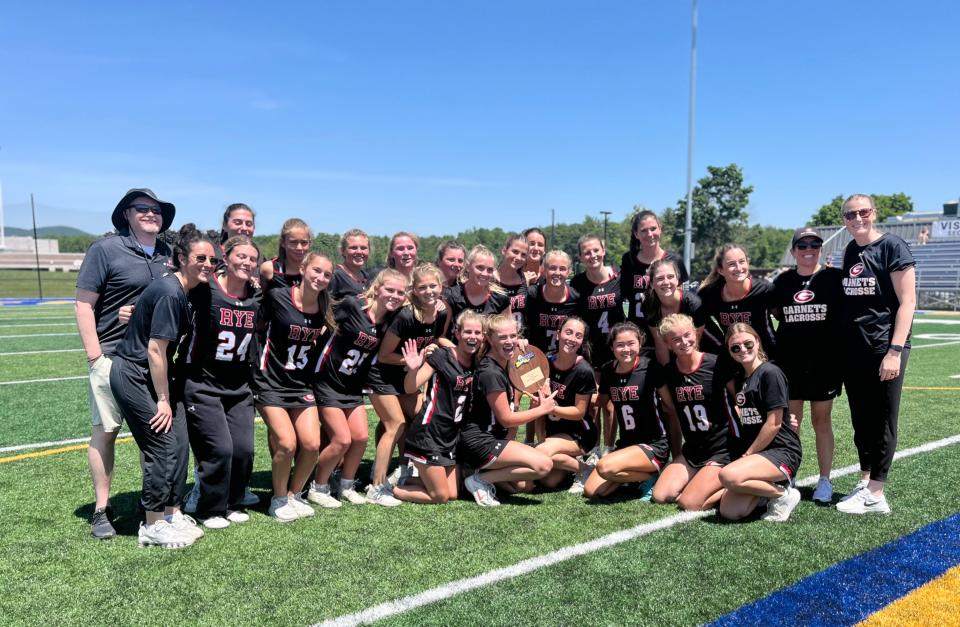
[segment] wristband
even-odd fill
[[[902,353],[902,352],[904,348],[902,345],[894,344],[890,344],[888,350],[891,351],[898,353]]]

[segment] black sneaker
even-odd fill
[[[91,532],[93,536],[98,539],[109,539],[116,536],[116,531],[111,523],[106,509],[101,509],[94,512],[91,522],[92,526]]]

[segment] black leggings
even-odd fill
[[[189,445],[185,420],[175,412],[170,431],[163,433],[154,432],[148,424],[157,411],[156,397],[148,369],[130,362],[120,357],[115,357],[112,364],[110,376],[111,389],[120,410],[138,446],[143,454],[143,480],[141,502],[144,509],[149,512],[161,512],[166,507],[179,506],[184,496]],[[176,406],[171,400],[171,408]]]
[[[861,470],[870,472],[870,480],[885,481],[896,452],[898,420],[902,388],[910,349],[904,349],[901,355],[899,377],[889,381],[880,381],[879,370],[884,355],[859,356],[859,360],[850,360],[844,374],[844,384],[848,398],[854,432],[854,440],[858,453]]]

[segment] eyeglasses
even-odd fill
[[[198,263],[204,264],[208,262],[213,265],[216,265],[220,263],[220,259],[214,256],[208,256],[204,254],[199,254],[194,256],[194,260]]]
[[[817,250],[822,247],[822,242],[813,241],[811,242],[804,242],[802,241],[795,244],[795,248],[799,250],[803,250],[810,249]]]
[[[155,215],[162,215],[162,208],[158,205],[136,204],[132,204],[128,206],[128,209],[134,209],[136,212],[141,214],[152,213]]]
[[[865,219],[869,217],[873,212],[873,208],[863,208],[865,209],[854,210],[848,211],[843,213],[843,216],[846,221],[853,221],[859,216],[860,219]]]
[[[729,347],[730,352],[736,354],[740,354],[741,350],[745,351],[749,351],[753,350],[755,346],[755,342],[751,341],[746,341],[741,344],[731,344]]]

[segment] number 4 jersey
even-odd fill
[[[195,326],[180,353],[187,376],[195,380],[202,378],[233,389],[250,382],[252,364],[255,357],[256,345],[255,339],[260,303],[260,292],[251,286],[246,286],[245,294],[236,296],[226,292],[214,277],[209,282],[200,284],[191,291],[189,297],[195,316]]]

